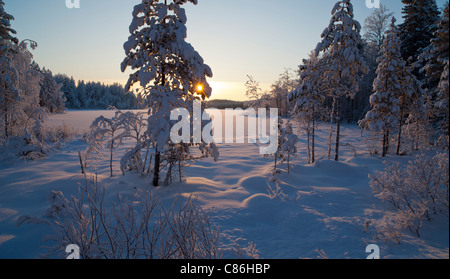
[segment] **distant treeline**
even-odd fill
[[[111,85],[107,85],[99,82],[91,82],[79,81],[76,83],[73,77],[70,77],[64,74],[58,74],[53,77],[56,82],[62,85],[60,90],[63,92],[66,99],[66,108],[71,109],[107,109],[108,107],[113,106],[119,109],[140,109],[144,107],[144,98],[139,94],[127,93],[122,85],[115,83]]]
[[[220,109],[233,108],[231,109],[240,108],[244,109],[248,108],[248,103],[246,102],[235,101],[229,100],[211,100],[206,102],[206,108],[215,108]]]
[[[63,85],[60,90],[64,93],[65,99],[65,106],[69,109],[106,109],[111,106],[121,109],[141,109],[145,108],[145,98],[140,94],[127,93],[122,85],[118,83],[114,83],[110,85],[98,82],[90,82],[80,81],[76,82],[73,77],[70,77],[65,74],[59,74],[52,76],[56,83]],[[227,100],[210,100],[206,102],[206,108],[215,108],[220,109],[233,108],[231,109],[240,108],[244,109],[248,108],[248,102]]]

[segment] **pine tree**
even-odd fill
[[[4,4],[3,0],[0,0],[0,43],[3,43],[3,41],[9,41],[18,44],[18,39],[12,36],[12,34],[16,34],[16,31],[13,29],[11,27],[10,21],[15,19],[14,18],[13,16],[5,12],[4,8]]]
[[[212,90],[205,78],[213,76],[210,67],[206,65],[201,57],[190,44],[185,41],[187,34],[185,25],[187,20],[184,9],[179,6],[189,1],[196,4],[197,0],[176,0],[170,4],[163,4],[156,0],[145,0],[140,4],[135,6],[133,13],[133,21],[130,26],[130,36],[124,47],[127,56],[122,63],[122,72],[129,67],[136,71],[131,74],[125,89],[129,91],[135,83],[140,82],[140,86],[144,89],[146,94],[150,94],[161,91],[173,90],[180,90],[187,94],[201,94],[203,99],[210,98]],[[203,85],[202,92],[197,92],[198,83]]]
[[[439,90],[438,92],[438,96],[436,104],[441,114],[440,127],[441,132],[442,130],[442,134],[440,142],[445,142],[448,149],[449,143],[449,61],[448,59],[441,77],[441,80],[438,86]]]
[[[430,44],[419,57],[419,65],[424,65],[420,72],[425,73],[427,85],[427,88],[433,92],[433,99],[437,90],[436,90],[441,78],[441,75],[445,66],[445,64],[449,57],[449,9],[448,4],[444,10],[442,18],[438,24]]]
[[[316,46],[316,57],[323,51],[324,55],[322,59],[326,60],[327,67],[324,67],[324,78],[329,81],[329,89],[327,93],[333,98],[334,107],[336,108],[337,130],[335,150],[335,160],[339,161],[340,122],[341,124],[341,99],[344,97],[354,98],[359,89],[359,83],[362,77],[361,73],[364,73],[368,70],[366,64],[359,51],[359,45],[361,41],[360,33],[361,27],[359,23],[354,19],[353,6],[349,0],[343,0],[337,2],[332,10],[332,17],[329,25],[324,31],[321,36],[323,40]],[[333,110],[331,120],[333,122],[333,117],[334,109]]]
[[[141,4],[135,5],[133,13],[133,20],[129,29],[131,34],[124,46],[126,57],[122,63],[121,68],[123,72],[129,67],[134,71],[130,76],[125,90],[130,91],[133,86],[138,83],[143,92],[149,99],[149,134],[156,150],[155,158],[153,186],[158,186],[161,161],[161,152],[169,139],[169,122],[170,110],[174,108],[193,106],[187,103],[199,98],[194,95],[199,94],[203,100],[210,97],[212,90],[206,80],[207,77],[212,77],[212,71],[190,44],[185,41],[187,35],[186,24],[187,20],[185,10],[180,6],[188,2],[197,4],[197,0],[175,0],[167,5],[167,0],[162,3],[157,0],[143,0]],[[202,90],[197,90],[200,83]]]
[[[438,124],[442,133],[440,143],[444,137],[448,139],[448,124],[449,120],[448,113],[448,74],[449,52],[449,4],[447,3],[442,16],[430,45],[419,57],[419,65],[426,65],[420,70],[426,75],[426,82],[429,93],[429,98],[428,107],[430,111],[431,121]],[[446,140],[447,144],[448,146],[448,140]]]
[[[406,117],[415,103],[419,103],[420,84],[410,70],[410,68],[402,58],[401,51],[401,47],[400,32],[395,23],[395,18],[393,18],[382,47],[380,56],[378,60],[377,77],[374,82],[373,87],[374,92],[370,98],[372,109],[367,113],[365,118],[359,123],[361,127],[371,131],[376,131],[382,133],[382,155],[384,156],[388,153],[390,136],[395,128],[398,128],[397,147],[397,155],[400,151],[402,127]]]

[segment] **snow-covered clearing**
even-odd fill
[[[220,144],[220,159],[216,162],[211,159],[200,161],[183,171],[188,181],[154,189],[151,185],[151,177],[143,177],[133,174],[122,176],[119,170],[119,160],[125,146],[114,153],[115,177],[109,177],[109,163],[107,159],[100,161],[88,171],[98,174],[99,184],[111,192],[134,193],[138,188],[145,187],[154,190],[165,204],[170,205],[178,195],[188,196],[196,195],[202,207],[213,210],[213,220],[220,228],[225,258],[234,258],[236,244],[245,249],[252,241],[262,258],[296,259],[301,258],[318,258],[320,249],[330,258],[352,258],[361,259],[369,256],[365,251],[368,244],[379,244],[382,258],[449,258],[449,216],[433,215],[433,220],[424,224],[421,239],[405,230],[401,245],[376,239],[372,228],[368,221],[375,222],[391,209],[375,197],[370,189],[368,175],[384,168],[383,159],[371,156],[357,126],[343,125],[341,133],[341,162],[326,160],[328,133],[328,124],[322,124],[317,135],[317,153],[321,159],[313,165],[305,165],[306,151],[304,137],[298,132],[300,138],[298,159],[290,174],[284,172],[279,176],[280,186],[285,196],[275,198],[268,196],[268,186],[276,187],[269,181],[273,159],[261,157],[257,144]],[[23,225],[15,227],[16,220],[23,215],[42,216],[49,205],[45,197],[51,190],[62,191],[66,197],[77,194],[77,185],[85,180],[80,171],[78,151],[86,149],[86,144],[79,136],[47,159],[34,162],[18,162],[11,165],[0,165],[0,258],[35,258],[45,251],[42,237],[52,231],[45,225]],[[93,119],[102,114],[110,118],[114,113],[110,111],[72,111],[64,114],[54,115],[47,121],[47,125],[54,126],[65,124],[81,132],[89,127]],[[406,164],[411,157],[393,157],[384,158]]]

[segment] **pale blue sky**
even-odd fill
[[[187,41],[191,43],[213,70],[214,76],[211,80],[214,98],[244,99],[244,84],[248,75],[252,75],[266,90],[286,68],[295,69],[320,40],[320,35],[329,22],[332,9],[337,0],[199,0],[198,5],[186,4],[188,36]],[[57,73],[64,73],[78,80],[126,83],[128,76],[120,72],[120,64],[124,57],[123,44],[129,36],[128,28],[132,19],[131,15],[133,8],[141,0],[80,0],[81,5],[80,9],[67,9],[65,0],[5,0],[5,10],[16,18],[12,23],[18,34],[19,39],[32,39],[38,42],[39,46],[33,53],[37,62]],[[366,7],[365,0],[354,0],[355,17],[363,25],[365,18],[373,11]],[[400,0],[381,0],[395,15],[400,22],[402,5]],[[438,4],[441,9],[447,0],[438,0]]]

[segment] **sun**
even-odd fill
[[[199,84],[197,87],[197,92],[203,92],[204,88],[203,85]]]

